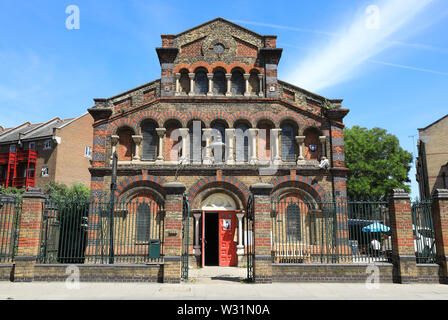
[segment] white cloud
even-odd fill
[[[379,10],[380,25],[378,29],[369,29],[366,25],[372,20],[372,14],[363,12],[357,16],[345,32],[337,32],[343,36],[332,38],[330,42],[321,47],[317,48],[294,68],[290,68],[290,72],[286,76],[286,80],[309,90],[317,91],[340,83],[352,77],[358,66],[398,42],[390,40],[392,36],[397,36],[399,31],[405,31],[409,35],[409,28],[413,27],[411,23],[433,0],[389,0],[375,3]]]

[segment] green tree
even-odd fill
[[[84,185],[79,183],[75,184],[71,187],[68,187],[64,184],[59,183],[55,182],[49,182],[44,188],[44,193],[50,196],[51,199],[57,202],[84,202],[89,201],[90,190]]]
[[[392,134],[388,134],[385,129],[378,128],[374,128],[370,130],[357,126],[344,129],[346,164],[350,171],[347,183],[347,190],[348,196],[352,198],[367,197],[377,197],[386,196],[391,193],[392,189],[403,188],[406,192],[410,192],[410,186],[405,183],[410,182],[408,175],[412,158],[412,154],[400,147],[398,138]]]

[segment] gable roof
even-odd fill
[[[240,29],[244,31],[252,34],[260,38],[263,38],[263,35],[261,35],[255,32],[232,22],[221,17],[217,17],[219,18],[216,18],[206,22],[199,25],[186,30],[180,33],[174,35],[172,36],[178,37],[185,34],[200,28],[218,21],[226,23]]]
[[[418,128],[418,131],[423,131],[427,129],[432,126],[448,117],[448,114],[430,124],[423,128]]]

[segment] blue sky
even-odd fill
[[[93,98],[109,97],[160,77],[160,68],[154,47],[161,46],[160,34],[175,34],[219,16],[235,22],[260,34],[276,34],[278,47],[284,48],[279,70],[279,78],[327,97],[344,99],[344,106],[352,110],[345,119],[347,126],[382,127],[399,138],[401,146],[415,154],[416,150],[417,128],[424,127],[448,113],[448,103],[445,95],[448,90],[448,4],[446,0],[385,0],[351,1],[347,0],[293,1],[160,1],[70,0],[11,1],[0,0],[0,126],[14,126],[29,120],[35,122],[44,121],[57,116],[64,118],[83,114],[93,103]],[[66,9],[71,4],[80,8],[80,30],[69,30],[65,27]],[[414,166],[409,175],[412,180],[412,197],[417,196]]]

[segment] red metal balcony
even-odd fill
[[[26,149],[28,150],[21,150],[17,152],[17,161],[20,162],[36,162],[37,158],[37,153],[36,151],[31,149]]]
[[[10,152],[2,152],[4,153],[0,153],[0,165],[7,164],[8,164],[9,160],[11,160],[11,162],[14,162],[16,158],[16,153]]]

